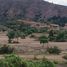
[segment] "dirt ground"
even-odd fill
[[[16,46],[18,51],[20,48],[21,53],[20,56],[26,58],[33,58],[34,57],[34,53],[37,53],[41,51],[39,51],[42,45],[42,44],[39,43],[39,41],[34,41],[36,40],[28,37],[25,39],[20,39],[19,37],[19,43],[17,44],[10,44],[8,45],[13,45],[15,48]],[[67,42],[49,42],[48,44],[51,48],[52,45],[52,47],[55,46],[59,47],[62,51],[63,50],[62,54],[58,55],[45,55],[45,57],[51,60],[63,61],[67,61],[65,60],[61,57],[65,54],[67,54]],[[0,44],[8,44],[8,36],[7,38],[6,34],[2,33],[0,33]],[[27,53],[27,51],[32,53],[28,55],[28,54],[23,55],[23,54],[26,50]],[[37,58],[43,58],[43,55],[41,54],[39,55],[38,53]],[[44,47],[48,46],[46,45],[45,43]],[[22,50],[23,50],[23,51],[22,52]]]
[[[34,41],[36,40],[28,37],[25,39],[20,39],[19,37],[19,44],[11,44],[14,45],[21,45],[28,46],[37,47],[41,47],[42,45],[41,43],[40,45],[39,41]],[[49,47],[52,46],[57,46],[61,49],[63,50],[67,50],[67,42],[50,42],[48,43]],[[0,34],[0,43],[3,44],[8,44],[8,37],[4,34]],[[45,47],[47,45],[45,44],[44,44]]]

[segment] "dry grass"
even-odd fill
[[[19,41],[20,43],[17,44],[10,44],[10,45],[13,45],[14,47],[17,47],[17,50],[20,49],[21,52],[20,52],[21,54],[20,55],[21,57],[24,57],[24,58],[33,58],[34,56],[33,54],[36,53],[36,50],[37,52],[41,52],[39,51],[42,45],[38,41],[36,41],[34,39],[28,37],[26,39],[21,39],[19,38]],[[49,44],[49,46],[56,46],[59,47],[61,50],[64,50],[61,55],[45,55],[46,58],[50,59],[50,60],[65,61],[62,57],[65,54],[67,53],[67,42],[49,42],[48,44]],[[0,33],[0,44],[8,44],[8,37],[6,36],[6,34],[3,33]],[[29,55],[28,53],[27,55],[23,55],[23,53],[28,51],[28,52],[31,52],[31,54]],[[37,58],[41,59],[40,58],[43,58],[43,55],[42,54],[41,55],[37,55]],[[46,43],[44,47],[46,47]],[[21,51],[23,49],[23,51]],[[32,52],[32,51],[34,51]],[[33,53],[33,52],[35,52]],[[26,47],[26,48],[25,47]]]

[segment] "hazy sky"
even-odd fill
[[[67,6],[67,0],[44,0],[47,1],[52,2],[58,4]]]

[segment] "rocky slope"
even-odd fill
[[[39,16],[41,18],[47,18],[55,16],[67,17],[67,7],[65,6],[58,5],[46,2],[47,1],[39,0],[0,0],[0,20],[7,19],[23,19],[21,18],[29,19],[33,19],[37,16]]]

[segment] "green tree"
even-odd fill
[[[56,37],[56,41],[61,42],[67,41],[66,40],[65,32],[59,32]]]
[[[15,34],[16,42],[19,43],[20,31],[15,31]]]
[[[48,37],[44,36],[40,36],[39,38],[40,44],[43,44],[42,47],[44,47],[44,42],[45,43],[49,43],[48,42]],[[47,48],[48,48],[48,44],[47,44]]]
[[[53,41],[55,39],[54,32],[55,31],[51,30],[50,29],[49,34],[48,38],[49,36],[49,41]]]
[[[14,38],[15,34],[16,33],[12,30],[7,33],[8,38],[8,42],[11,43],[13,38]]]

